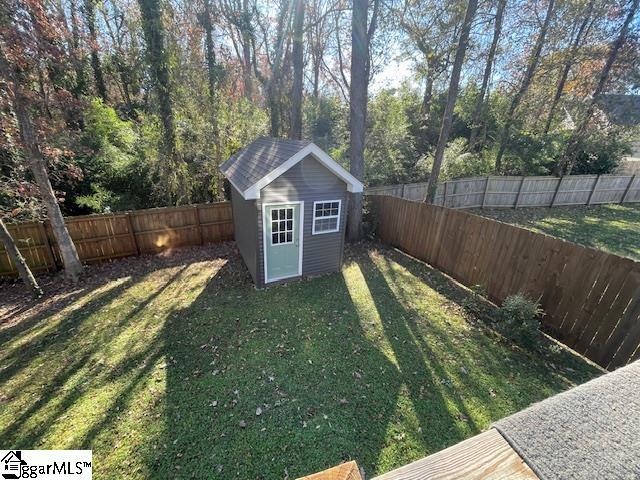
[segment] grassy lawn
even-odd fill
[[[535,231],[544,233],[583,245],[603,250],[640,261],[640,204],[621,205],[611,204],[610,205],[574,206],[547,208],[493,209],[473,209],[473,213],[516,225]]]
[[[95,478],[293,478],[329,467],[348,459],[356,459],[370,477],[454,444],[487,428],[494,421],[600,373],[565,350],[549,349],[537,354],[506,342],[472,317],[468,293],[440,273],[397,252],[366,243],[348,252],[343,272],[307,281],[258,291],[253,288],[240,261],[230,246],[189,249],[164,257],[144,257],[93,267],[82,287],[55,290],[43,308],[10,295],[14,290],[0,291],[0,403],[0,443],[7,448],[93,448]]]

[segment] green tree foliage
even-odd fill
[[[163,0],[11,0],[0,35],[4,46],[17,46],[24,33],[10,14],[36,26],[38,41],[26,50],[17,48],[10,61],[29,57],[28,85],[30,108],[55,195],[65,215],[221,200],[225,195],[218,165],[260,135],[296,133],[302,52],[302,137],[313,141],[350,169],[350,63],[359,50],[352,48],[351,3],[338,0],[305,0],[303,11],[293,9],[294,2],[194,0],[186,3]],[[556,171],[570,140],[576,146],[572,173],[612,173],[627,151],[637,120],[632,111],[616,117],[591,101],[594,93],[638,93],[639,38],[636,0],[557,0],[536,61],[532,62],[550,0],[493,0],[480,4],[471,29],[442,166],[442,179],[491,174],[503,132],[501,174],[547,175]],[[468,1],[397,0],[368,5],[366,40],[371,45],[365,65],[368,72],[367,118],[364,130],[364,182],[370,185],[425,181],[430,172],[447,100],[454,58]],[[17,220],[43,218],[43,207],[25,157],[5,83],[0,84],[0,209]],[[376,83],[381,72],[389,77],[391,59],[402,61],[409,67],[388,85]],[[611,55],[614,39],[619,39],[615,58]],[[573,135],[577,125],[585,132]],[[502,25],[495,26],[500,11]],[[628,34],[620,35],[626,22]]]
[[[113,107],[104,104],[101,99],[93,98],[84,113],[85,128],[80,141],[82,148],[78,150],[77,165],[83,170],[84,178],[72,191],[76,194],[73,200],[78,206],[86,208],[93,212],[124,210],[146,207],[145,197],[150,197],[151,187],[148,181],[149,167],[140,148],[139,135],[134,128],[133,122],[120,119]]]
[[[415,108],[420,102],[419,96],[406,87],[396,90],[384,90],[378,93],[370,102],[365,154],[367,161],[365,168],[366,178],[371,185],[375,185],[404,182],[424,175],[417,171],[417,158],[415,147],[415,140],[411,133],[410,126],[415,117],[411,119],[410,114],[415,114]]]

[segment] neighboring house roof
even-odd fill
[[[640,360],[599,377],[584,384],[535,404],[524,410],[497,422],[494,426],[541,479],[550,480],[557,479],[640,478],[640,371]]]
[[[220,170],[245,199],[255,199],[260,198],[260,190],[284,173],[307,156],[311,155],[346,183],[349,192],[362,192],[363,184],[354,177],[314,143],[303,140],[280,139],[263,137],[256,140],[230,158],[220,166]]]
[[[640,95],[610,94],[603,94],[597,101],[598,105],[611,123],[617,125],[631,127],[640,125]]]

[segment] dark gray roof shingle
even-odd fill
[[[540,402],[520,412],[498,421],[494,426],[542,480],[585,479],[640,479],[640,360],[623,368],[599,377],[584,384]]]
[[[280,139],[267,137],[261,137],[238,152],[221,165],[220,171],[242,192],[254,184],[311,143],[305,140]]]
[[[640,125],[640,95],[610,94],[603,94],[598,100],[598,104],[612,124],[623,126],[633,126]]]

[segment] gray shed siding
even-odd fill
[[[259,233],[258,246],[258,286],[264,286],[263,234],[262,229],[262,204],[267,203],[275,203],[293,201],[304,201],[303,261],[302,268],[302,276],[312,276],[340,270],[341,266],[345,232],[345,223],[348,197],[346,183],[336,176],[312,156],[308,156],[264,188],[258,201],[258,229]],[[339,223],[340,227],[339,232],[312,235],[313,209],[314,201],[342,200]]]
[[[255,200],[245,200],[235,188],[231,184],[232,208],[236,243],[247,267],[255,283],[258,284],[257,270],[258,256],[259,229],[257,221],[257,209]]]

